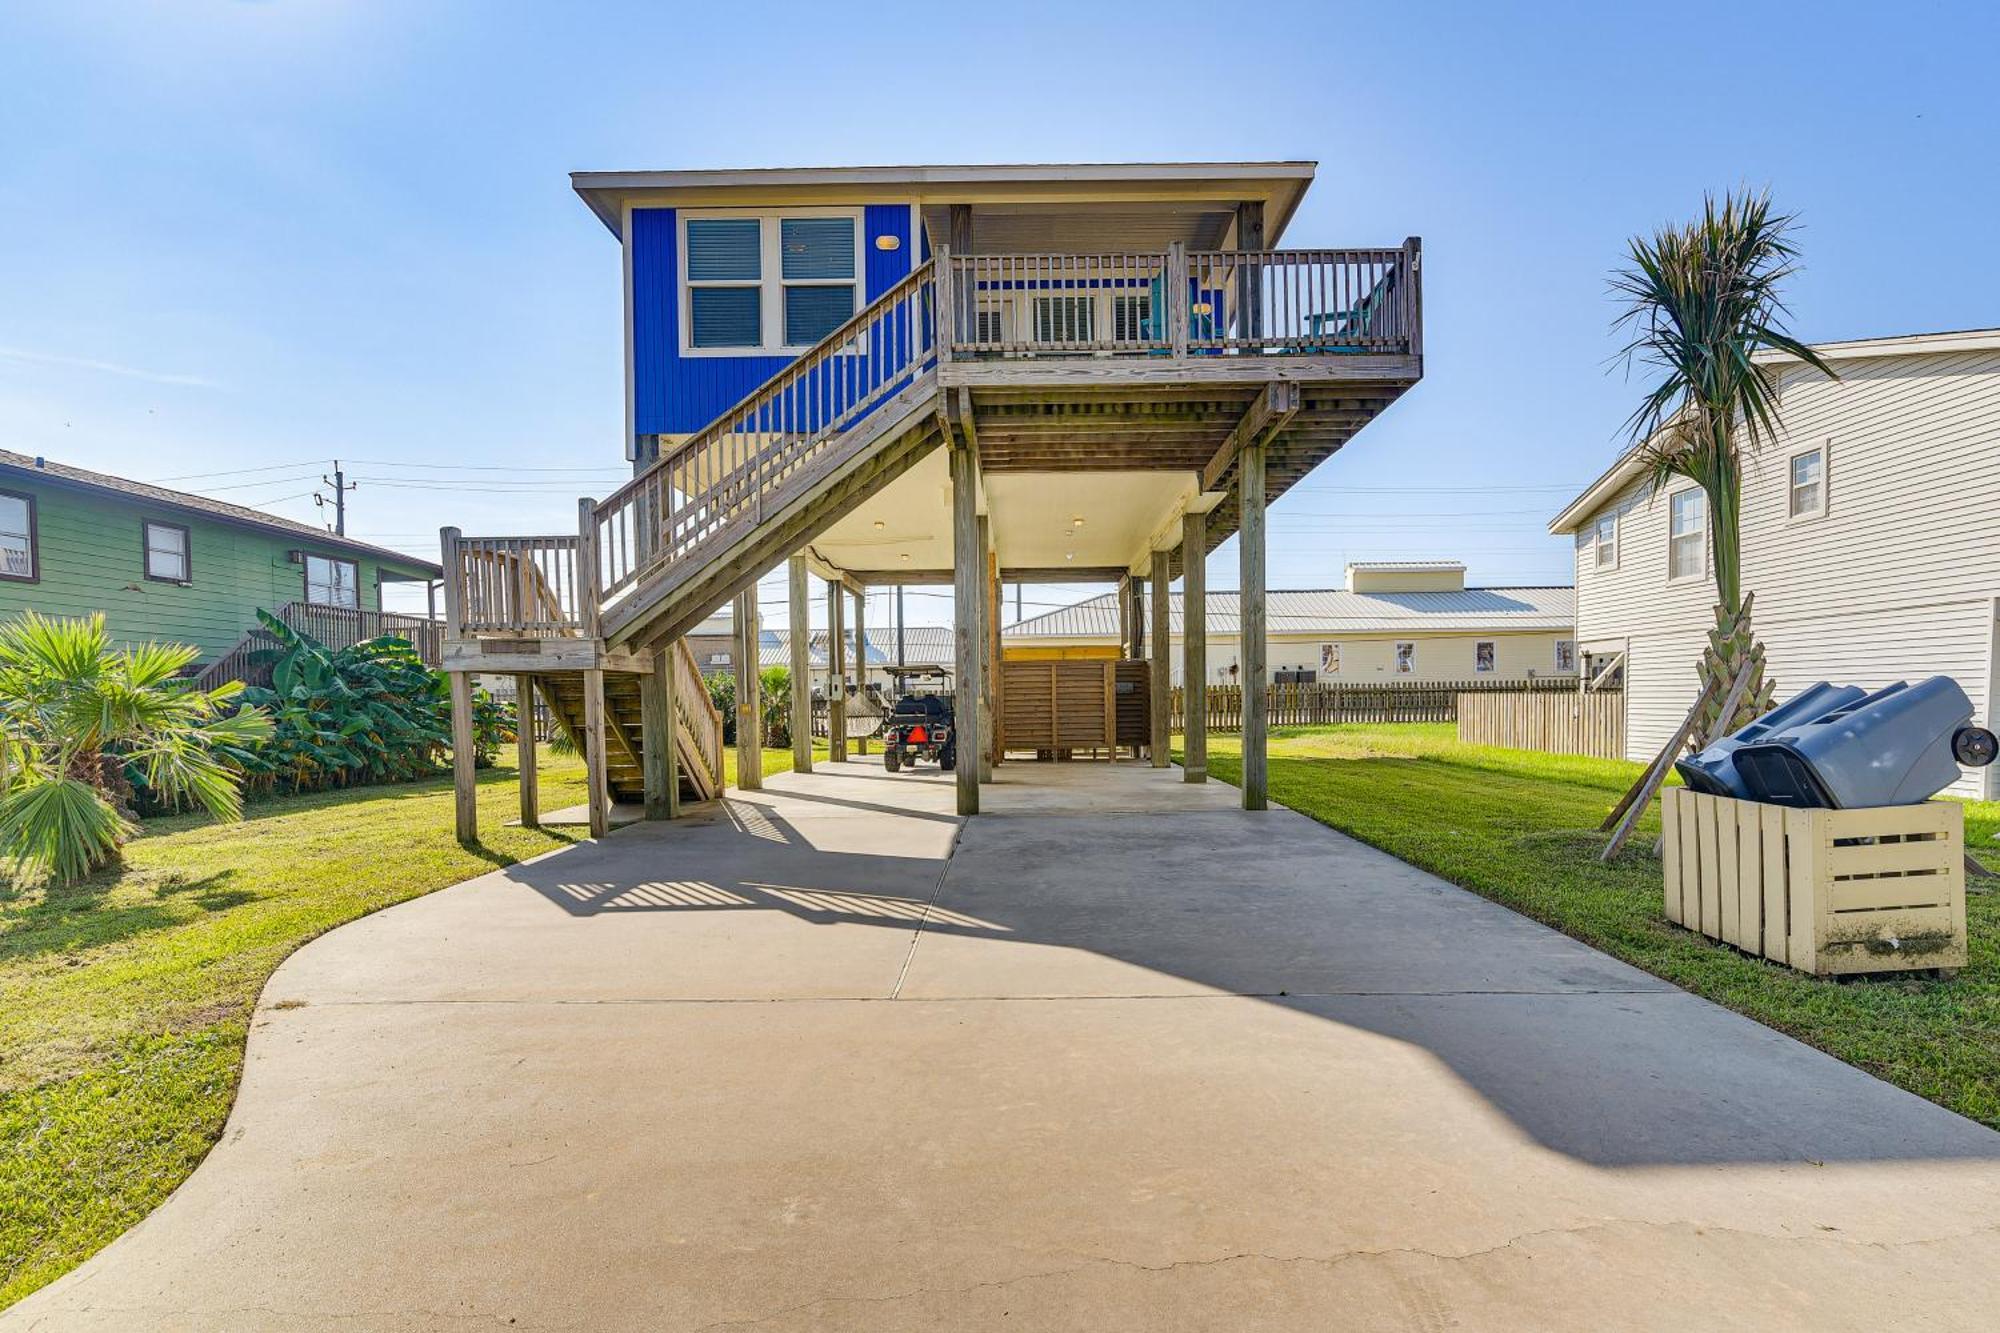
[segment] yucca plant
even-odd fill
[[[0,747],[4,747],[5,779],[0,784],[0,850],[24,873],[71,882],[112,859],[134,829],[131,782],[137,779],[158,802],[196,804],[221,820],[240,818],[242,773],[233,759],[269,733],[269,720],[257,710],[234,708],[240,684],[201,691],[179,675],[200,656],[193,646],[158,644],[114,649],[102,613],[86,619],[47,618],[30,611],[0,627]]]
[[[1777,375],[1755,355],[1765,349],[1786,353],[1830,377],[1835,374],[1815,351],[1789,334],[1780,288],[1796,271],[1795,216],[1774,211],[1769,194],[1746,192],[1705,197],[1701,218],[1630,241],[1630,266],[1613,274],[1612,289],[1625,303],[1617,325],[1631,331],[1622,355],[1664,372],[1627,423],[1641,449],[1656,491],[1677,476],[1694,481],[1706,495],[1711,563],[1717,592],[1716,625],[1700,666],[1703,686],[1714,685],[1706,715],[1693,735],[1697,745],[1734,730],[1769,708],[1774,686],[1762,678],[1762,649],[1754,637],[1741,585],[1740,501],[1744,458],[1778,436],[1781,428]],[[1722,717],[1723,695],[1747,662],[1751,675],[1737,707]]]

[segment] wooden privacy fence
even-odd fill
[[[1580,692],[1573,687],[1560,691],[1483,691],[1462,693],[1455,704],[1459,740],[1466,743],[1604,758],[1623,758],[1625,753],[1623,691],[1611,690]]]
[[[1544,681],[1492,683],[1480,681],[1415,682],[1362,685],[1275,683],[1268,690],[1268,724],[1273,727],[1309,726],[1343,723],[1450,722],[1458,718],[1459,697],[1507,691],[1554,695],[1575,695],[1575,678],[1556,678]],[[1242,729],[1242,686],[1211,686],[1206,690],[1208,730],[1234,733]],[[1185,690],[1177,686],[1171,691],[1170,724],[1174,731],[1185,730]]]

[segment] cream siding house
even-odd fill
[[[1970,694],[1982,723],[1991,727],[1996,665],[1996,613],[2000,613],[2000,329],[1830,344],[1817,348],[1841,376],[1837,382],[1781,357],[1781,402],[1786,434],[1746,462],[1742,503],[1742,588],[1755,595],[1754,614],[1780,698],[1819,679],[1873,686],[1944,673]],[[1588,664],[1607,665],[1623,654],[1628,758],[1649,759],[1664,745],[1694,699],[1698,661],[1714,605],[1704,506],[1690,483],[1677,481],[1656,495],[1629,453],[1552,522],[1550,531],[1574,537],[1578,642]],[[1953,788],[1961,795],[2000,795],[2000,771],[1989,767]]]
[[[1309,683],[1373,684],[1542,678],[1575,674],[1572,589],[1565,587],[1465,587],[1463,565],[1450,562],[1384,562],[1349,565],[1344,589],[1272,590],[1267,595],[1267,660],[1273,680]],[[1116,656],[1119,642],[1117,595],[1109,593],[1023,621],[1002,631],[1003,653],[1011,659],[1073,655]],[[1207,593],[1209,685],[1240,683],[1239,603],[1235,592]],[[1182,598],[1177,592],[1170,597],[1171,683],[1182,685]]]

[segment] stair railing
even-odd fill
[[[722,754],[723,720],[710,695],[692,650],[683,637],[675,641],[670,667],[675,673],[674,698],[683,723],[688,727],[706,771],[708,792],[719,795],[723,786]]]
[[[643,579],[762,521],[766,507],[785,484],[826,462],[841,434],[936,364],[934,263],[927,261],[733,407],[593,508],[599,598],[610,603]]]

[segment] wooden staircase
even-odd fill
[[[679,644],[674,658],[679,672],[675,694],[678,707],[675,727],[679,778],[684,799],[705,800],[717,798],[723,789],[722,754],[722,722],[684,644]],[[605,675],[606,778],[614,800],[635,803],[644,801],[644,760],[641,675],[611,671]],[[558,722],[580,754],[587,750],[583,674],[573,671],[536,675],[537,686]]]

